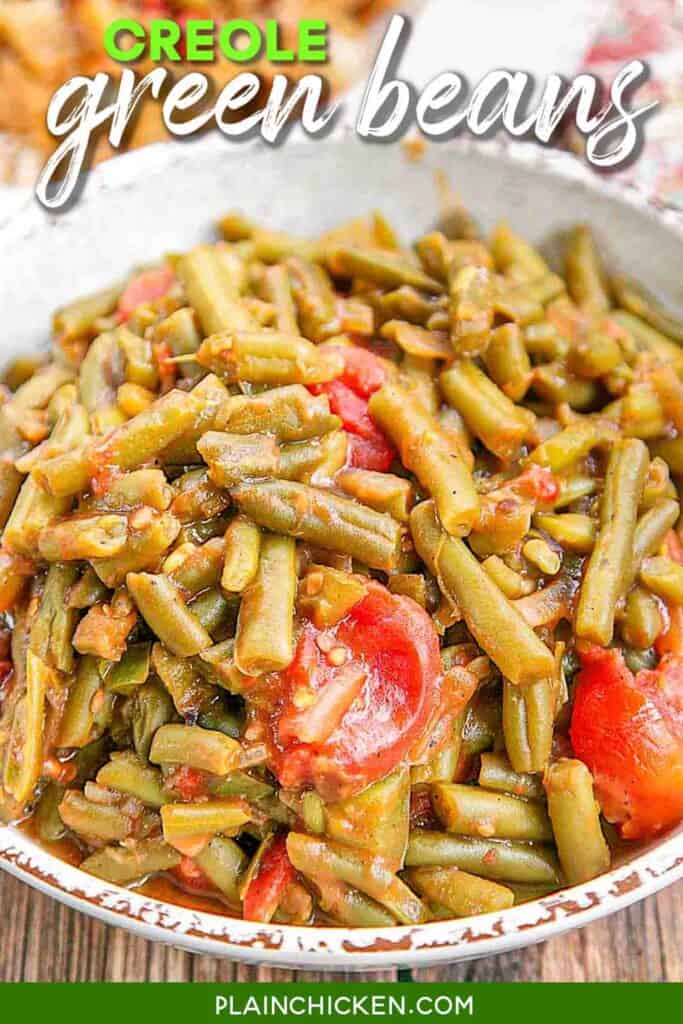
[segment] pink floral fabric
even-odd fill
[[[598,76],[605,82],[610,82],[619,67],[633,59],[643,59],[650,67],[650,78],[637,92],[638,107],[657,99],[659,107],[646,123],[646,145],[638,160],[630,167],[618,175],[621,180],[638,188],[654,201],[683,209],[683,0],[614,0],[613,9],[599,35],[586,55],[585,69]]]

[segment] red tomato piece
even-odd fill
[[[168,779],[168,784],[180,797],[182,801],[189,802],[201,796],[206,796],[208,791],[205,774],[201,771],[186,765],[182,765],[175,769]]]
[[[315,786],[324,799],[333,800],[356,792],[392,771],[400,763],[409,759],[409,752],[423,734],[441,698],[441,662],[438,637],[429,615],[412,600],[391,593],[375,582],[338,625],[320,632],[311,622],[304,626],[293,663],[278,676],[277,694],[269,718],[272,742],[272,768],[285,788]],[[319,707],[325,708],[322,734]],[[341,649],[341,659],[328,654]]]
[[[129,282],[119,300],[118,307],[118,317],[120,322],[126,322],[139,305],[162,297],[168,292],[175,280],[174,274],[170,267],[165,265],[160,267],[144,271],[135,277]]]
[[[339,347],[344,359],[344,369],[340,380],[360,396],[368,398],[386,383],[388,372],[386,364],[381,358],[370,351],[359,346]]]
[[[625,665],[622,655],[616,650],[591,647],[581,653],[582,668],[579,674],[570,732],[573,747],[577,756],[586,763],[593,775],[599,802],[607,819],[617,824],[623,837],[629,839],[649,838],[679,822],[683,817],[683,656],[666,655],[655,670],[643,670],[634,675]]]
[[[559,495],[559,484],[556,478],[548,468],[535,465],[531,465],[520,474],[515,480],[511,481],[511,486],[521,496],[531,499],[540,505],[546,505],[554,503]]]
[[[385,439],[371,440],[350,434],[348,438],[348,449],[347,462],[350,467],[385,472],[389,470],[395,457],[395,450]]]
[[[183,856],[180,862],[176,867],[172,868],[170,872],[184,889],[193,892],[206,892],[212,890],[213,886],[209,879],[192,858]]]
[[[255,874],[248,886],[243,899],[243,919],[268,923],[275,913],[289,884],[295,880],[296,872],[288,857],[285,833],[280,833],[265,851]]]

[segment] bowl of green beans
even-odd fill
[[[278,154],[252,143],[230,150],[219,140],[155,147],[118,159],[94,172],[77,204],[55,218],[30,204],[0,226],[6,272],[0,279],[7,340],[0,401],[0,866],[65,903],[147,937],[197,952],[286,966],[353,970],[440,963],[496,953],[536,942],[624,907],[683,877],[683,537],[679,522],[683,448],[683,329],[680,275],[683,233],[676,217],[591,176],[570,158],[525,147],[460,143],[424,150],[370,146],[344,134],[313,143],[290,141]]]

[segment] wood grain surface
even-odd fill
[[[169,947],[153,944],[80,914],[35,891],[4,873],[0,873],[0,982],[33,981],[203,981],[323,979],[340,980],[350,976],[339,973],[325,974],[249,967],[214,958],[188,954]],[[428,981],[683,981],[683,882],[615,916],[537,946],[463,964],[412,971],[413,980]],[[355,974],[357,980],[394,980],[398,974],[394,971]]]

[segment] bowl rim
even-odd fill
[[[375,970],[401,965],[415,967],[494,954],[541,941],[624,908],[683,878],[683,830],[664,837],[624,864],[587,883],[567,888],[502,912],[417,925],[359,929],[261,924],[174,904],[94,878],[39,846],[30,836],[10,824],[0,827],[0,867],[33,887],[71,907],[150,940],[174,945],[186,950],[253,963],[318,969]],[[539,170],[634,208],[683,240],[683,217],[673,209],[654,206],[640,191],[600,178],[569,154],[518,142],[466,140],[438,144],[440,152],[454,151],[502,161],[513,167]],[[117,157],[93,170],[79,204],[92,203],[108,191],[132,189],[138,179],[162,174],[177,164],[190,164],[199,145],[203,156],[225,154],[225,141],[217,137],[190,143],[161,143]],[[0,222],[0,238],[33,235],[62,215],[46,213],[31,196]],[[328,143],[340,143],[354,133],[347,126],[329,136]],[[294,134],[287,145],[315,146],[311,141]],[[241,145],[240,152],[264,145],[257,139]]]

